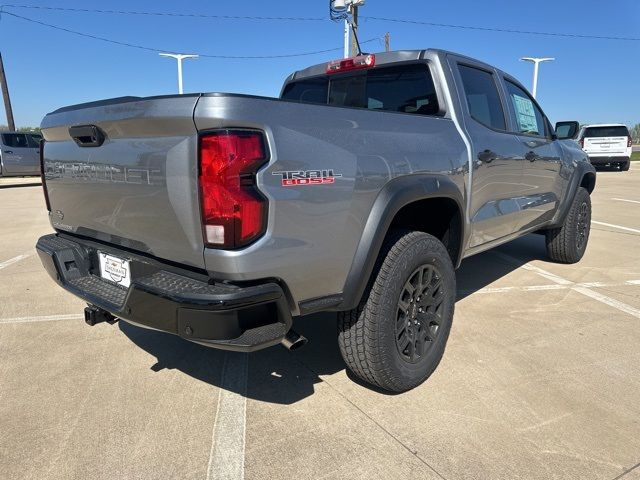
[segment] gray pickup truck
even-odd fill
[[[405,391],[421,383],[434,371],[443,354],[452,323],[456,293],[455,267],[465,258],[531,232],[544,232],[551,260],[574,263],[584,254],[590,230],[590,197],[597,177],[585,154],[573,139],[578,124],[564,121],[555,132],[538,104],[515,78],[487,64],[446,51],[416,50],[371,54],[309,67],[287,77],[279,99],[235,94],[213,93],[144,98],[126,97],[62,108],[47,115],[42,122],[44,192],[54,233],[40,238],[36,247],[45,268],[60,286],[88,302],[84,317],[88,324],[120,320],[170,333],[207,346],[238,351],[252,351],[281,343],[293,350],[306,341],[292,329],[293,317],[324,311],[338,312],[338,346],[349,369],[364,381],[390,391]]]

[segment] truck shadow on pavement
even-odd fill
[[[337,318],[335,313],[320,313],[299,318],[294,321],[294,328],[309,339],[309,344],[293,353],[280,346],[272,347],[249,355],[246,392],[237,392],[251,399],[278,404],[293,404],[315,393],[315,385],[322,382],[322,377],[334,374],[346,368],[337,346]],[[222,367],[225,355],[237,356],[242,354],[228,353],[191,343],[173,335],[141,328],[121,321],[118,327],[133,343],[155,357],[158,361],[149,368],[155,371],[166,369],[176,369],[198,380],[223,388]],[[464,261],[457,273],[458,290],[457,301],[461,300],[510,273],[521,265],[533,260],[546,258],[543,235],[530,235],[510,243],[505,249],[514,261],[508,262],[490,252],[479,254]],[[361,382],[348,372],[349,379],[368,388],[372,388]]]
[[[27,183],[0,183],[0,189],[20,188],[27,187],[41,186],[42,184],[39,180]]]

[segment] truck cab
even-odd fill
[[[41,135],[36,133],[12,132],[0,132],[0,176],[31,176],[40,175],[40,163],[39,159]]]

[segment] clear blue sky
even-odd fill
[[[286,54],[336,48],[335,52],[286,59],[254,60],[199,59],[185,62],[185,92],[225,91],[277,96],[283,79],[293,70],[341,57],[342,25],[328,20],[327,0],[222,2],[191,0],[181,2],[131,1],[90,2],[24,0],[25,5],[174,12],[199,14],[327,17],[326,21],[309,22],[201,19],[66,12],[4,7],[6,11],[51,24],[120,41],[173,51],[213,54],[246,55]],[[391,49],[443,48],[475,57],[506,70],[530,88],[532,65],[517,60],[522,56],[555,56],[557,61],[542,65],[538,97],[550,120],[576,119],[582,122],[640,123],[640,41],[612,41],[498,33],[362,20],[359,27],[361,40],[391,34]],[[143,96],[176,93],[175,61],[158,57],[157,53],[108,44],[44,27],[3,14],[0,23],[0,44],[18,126],[38,126],[45,113],[65,105],[125,95]],[[640,37],[640,0],[578,0],[523,2],[507,2],[503,0],[397,1],[367,0],[360,14],[487,27],[583,34]],[[368,51],[383,50],[381,39],[365,45]],[[4,123],[4,109],[0,111],[0,123]]]

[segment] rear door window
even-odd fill
[[[38,148],[41,140],[42,140],[42,136],[41,135],[33,134],[29,134],[27,135],[29,146],[33,148]]]
[[[433,80],[427,65],[416,64],[403,66],[381,68],[314,80],[305,80],[287,85],[282,95],[283,99],[345,107],[426,115],[439,115],[440,108]],[[309,102],[310,97],[315,99]],[[328,82],[328,93],[326,89]]]
[[[511,114],[518,133],[532,135],[547,136],[546,123],[544,115],[528,93],[520,87],[508,80],[505,82],[512,109]]]
[[[585,129],[584,136],[585,138],[592,137],[622,137],[629,136],[629,132],[626,126],[604,126],[602,127],[589,127]]]
[[[495,80],[494,75],[487,71],[465,65],[459,65],[459,71],[461,76],[467,103],[471,117],[477,121],[488,127],[499,130],[506,130],[506,123],[505,116],[502,104]]]
[[[5,146],[13,148],[29,148],[27,137],[25,134],[10,133],[8,134],[2,134],[3,142]]]

